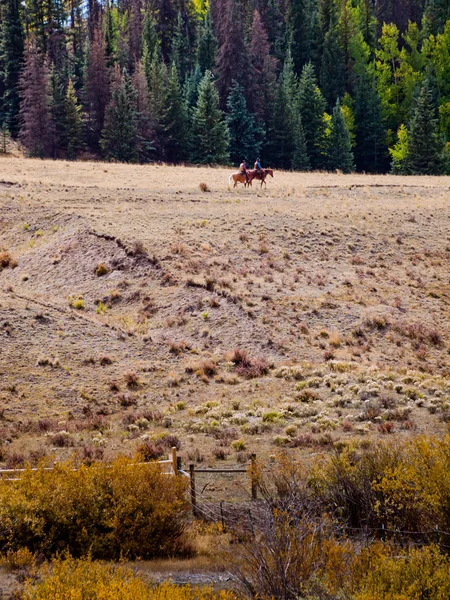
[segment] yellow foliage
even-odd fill
[[[23,600],[233,600],[238,597],[230,592],[214,592],[208,587],[201,588],[188,586],[177,586],[168,582],[155,586],[147,586],[141,578],[130,569],[93,561],[89,558],[78,560],[69,558],[58,558],[50,565],[43,566],[39,574],[39,583],[35,584],[31,581],[27,581],[23,594]]]
[[[440,553],[437,547],[431,546],[399,552],[393,548],[386,547],[382,544],[377,544],[360,557],[359,561],[364,563],[364,568],[358,582],[353,596],[354,600],[421,600],[426,597],[435,600],[447,600],[450,596],[450,561],[449,557]]]
[[[126,458],[120,458],[110,465],[99,463],[89,467],[81,464],[76,470],[72,462],[56,465],[54,469],[46,470],[42,466],[36,471],[26,470],[20,480],[15,482],[0,481],[0,547],[5,551],[27,547],[33,552],[39,552],[48,556],[67,549],[72,555],[81,556],[91,552],[94,557],[117,558],[121,556],[140,557],[174,554],[183,549],[180,545],[180,537],[184,530],[187,512],[185,479],[164,475],[157,463],[143,465]]]

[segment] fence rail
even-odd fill
[[[172,447],[169,459],[156,461],[161,467],[162,472],[169,475],[177,475],[180,471],[178,463],[177,451],[176,447]],[[3,479],[7,481],[17,481],[21,479],[21,474],[30,471],[34,472],[39,471],[50,471],[54,470],[54,467],[45,467],[42,469],[34,468],[28,469],[24,468],[14,469],[0,469],[0,479]],[[148,465],[152,463],[136,463],[139,465]],[[75,466],[73,470],[77,470]]]

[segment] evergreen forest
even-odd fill
[[[72,159],[87,157],[126,162],[154,162],[238,165],[245,158],[251,165],[258,156],[264,165],[279,169],[326,170],[435,175],[449,173],[450,121],[450,1],[438,0],[0,0],[0,123],[3,141],[7,136],[19,142],[27,156]]]

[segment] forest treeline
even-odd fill
[[[245,158],[252,163],[259,155],[266,166],[297,170],[318,169],[350,171],[438,174],[447,173],[450,135],[450,4],[443,0],[195,0],[2,0],[0,7],[0,120],[4,134],[18,139],[29,156],[74,159],[81,155],[128,162],[164,161],[170,163],[237,164]]]

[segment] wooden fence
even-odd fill
[[[176,475],[181,472],[179,468],[179,460],[177,456],[177,451],[176,447],[172,447],[169,458],[170,459],[157,461],[161,468],[162,472],[169,475]],[[20,469],[0,469],[0,479],[11,481],[16,481],[21,479],[21,475],[28,470],[20,467]],[[55,467],[45,467],[44,471],[51,471]],[[137,463],[140,465],[147,465],[151,463]],[[37,471],[40,469],[32,468],[31,471]]]

